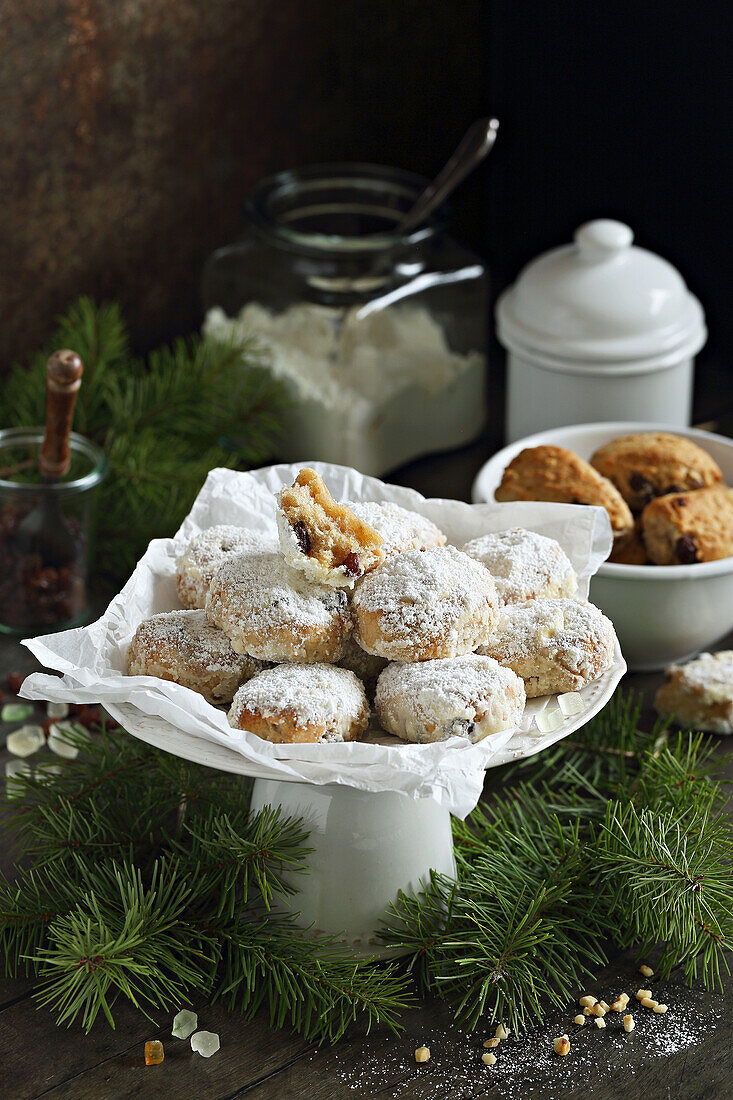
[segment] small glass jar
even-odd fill
[[[426,185],[425,179],[395,169],[372,165],[338,164],[285,172],[259,183],[245,203],[249,229],[241,240],[212,254],[204,270],[205,335],[246,347],[284,385],[287,403],[280,455],[290,461],[318,459],[355,467],[365,474],[383,474],[422,454],[452,449],[479,436],[486,420],[486,363],[487,277],[482,261],[446,234],[448,213],[444,207],[427,224],[405,235],[397,225]]]
[[[0,432],[0,632],[15,634],[72,627],[84,621],[88,613],[88,580],[92,531],[92,505],[96,490],[108,471],[107,460],[101,450],[83,436],[70,433],[71,467],[67,476],[59,482],[43,482],[38,472],[38,455],[44,436],[44,428],[6,428]]]

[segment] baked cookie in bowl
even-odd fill
[[[733,485],[733,440],[707,431],[654,423],[610,422],[557,428],[516,441],[493,456],[477,475],[472,494],[475,502],[495,500],[506,470],[523,451],[540,448],[564,449],[589,465],[619,494],[636,518],[633,528],[624,539],[617,538],[609,560],[603,563],[592,580],[590,597],[613,622],[630,669],[656,670],[712,647],[733,628],[733,495],[727,487]]]

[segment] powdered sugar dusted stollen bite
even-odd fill
[[[384,658],[368,653],[356,643],[352,635],[346,642],[345,651],[338,663],[340,667],[345,668],[353,672],[363,683],[368,696],[371,700],[375,693],[378,677],[389,662]]]
[[[377,531],[383,539],[386,558],[409,549],[421,550],[429,547],[446,545],[446,536],[434,523],[420,514],[390,502],[349,502],[349,506],[354,513]]]
[[[376,530],[354,513],[349,507],[334,500],[319,475],[309,467],[299,472],[293,485],[282,489],[278,497],[277,523],[281,548],[289,564],[317,582],[340,587],[352,586],[354,581],[385,560],[383,540]]]
[[[476,742],[489,735],[515,727],[521,719],[526,699],[524,684],[519,676],[490,657],[472,654],[411,664],[390,664],[378,679],[375,706],[381,723],[387,731],[405,740],[421,743],[440,741],[454,735]]]
[[[263,668],[262,662],[235,652],[227,636],[209,622],[203,610],[176,610],[158,614],[140,624],[129,647],[127,659],[128,673],[132,675],[147,675],[174,682],[198,692],[213,704],[230,703],[237,688]]]
[[[276,544],[274,537],[229,525],[217,525],[202,532],[193,538],[184,552],[177,560],[177,589],[180,600],[187,607],[204,609],[211,581],[218,568],[228,556],[245,552],[274,548]]]
[[[332,662],[340,658],[353,625],[345,591],[312,581],[302,573],[289,568],[282,555],[274,551],[244,554],[226,559],[213,578],[206,608],[209,618],[228,635],[235,650],[268,661]]]
[[[463,545],[463,552],[483,564],[491,573],[501,603],[521,603],[531,600],[573,596],[577,589],[577,576],[566,554],[555,540],[522,528],[513,528],[507,531],[484,535]]]
[[[680,725],[721,734],[733,734],[733,651],[728,650],[715,653],[705,653],[684,665],[673,665],[666,668],[664,681],[656,694],[655,707],[660,713],[672,715]]]
[[[480,652],[493,657],[503,665],[512,669],[524,680],[527,697],[532,698],[558,692],[576,691],[601,676],[614,663],[614,634],[612,624],[600,610],[590,603],[567,599],[530,601],[522,605],[507,605],[502,612],[495,634]]]
[[[398,661],[414,662],[470,653],[490,638],[497,616],[498,599],[493,580],[485,568],[454,547],[446,546],[406,551],[391,558],[363,579],[356,588],[352,601],[355,618],[355,639],[367,652]]]
[[[363,685],[351,671],[330,665],[292,663],[268,669],[253,678],[237,692],[228,716],[229,724],[233,727],[247,730],[267,740],[278,743],[310,743],[350,741],[358,738],[368,725],[370,712]]]

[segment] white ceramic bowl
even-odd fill
[[[733,561],[733,557],[711,562],[665,567],[604,563],[591,583],[590,597],[613,621],[627,663],[632,670],[655,670],[711,647],[733,629]],[[568,448],[587,460],[602,445],[622,435],[651,431],[667,431],[693,440],[717,461],[728,484],[733,484],[733,440],[709,432],[654,423],[610,422],[558,428],[534,434],[511,444],[495,454],[479,472],[473,486],[473,501],[492,501],[506,466],[523,448],[552,444]]]

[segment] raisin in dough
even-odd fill
[[[591,459],[592,466],[615,485],[633,512],[640,512],[654,497],[707,487],[723,481],[722,472],[711,456],[690,439],[664,432],[647,432],[620,437],[598,449]]]
[[[733,490],[719,485],[705,489],[655,498],[645,507],[641,517],[643,540],[650,559],[657,565],[691,564],[722,559],[733,555]]]
[[[354,581],[385,560],[383,540],[376,530],[356,515],[349,507],[334,500],[319,475],[308,467],[299,472],[293,485],[282,489],[278,498],[279,505],[277,519],[280,544],[288,564],[320,583],[341,587],[353,586]]]

